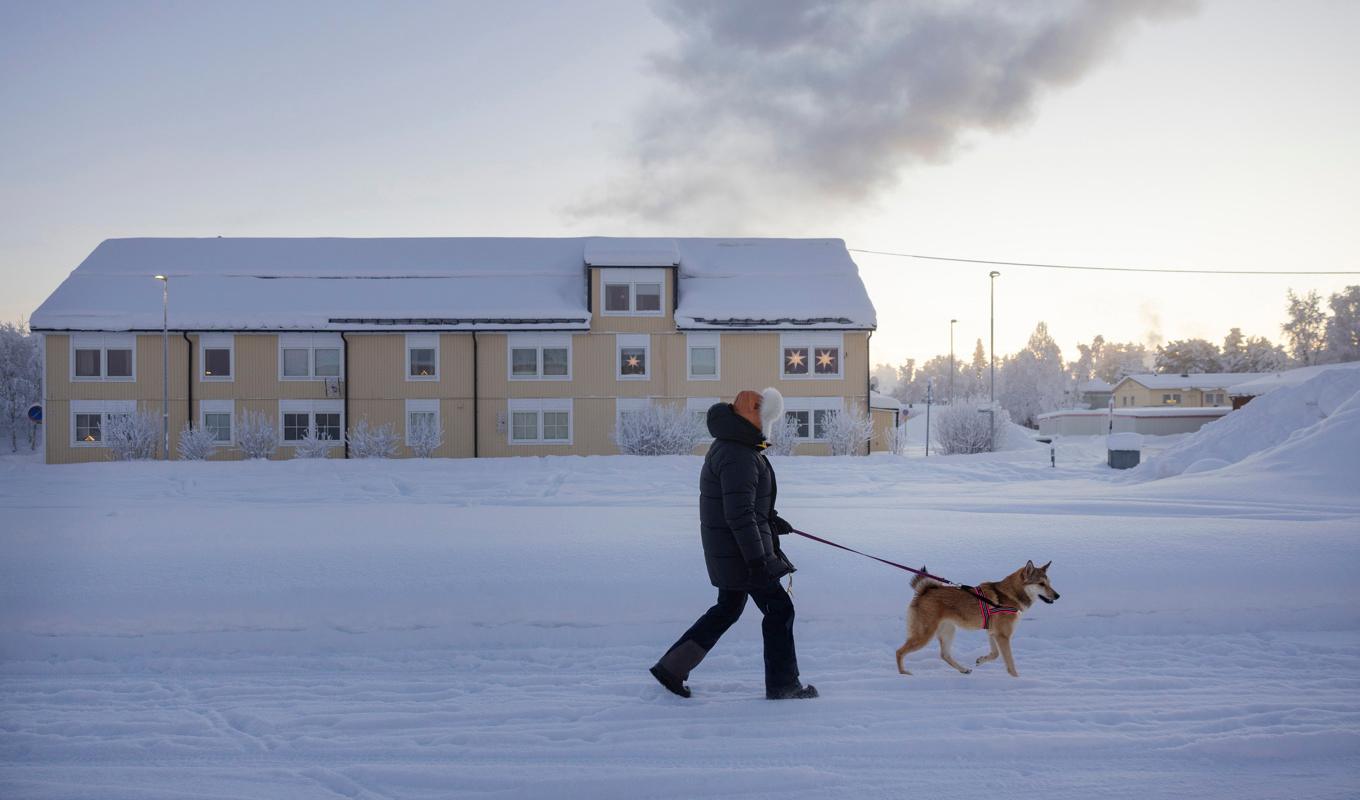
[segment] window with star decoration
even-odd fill
[[[808,375],[809,349],[805,347],[785,347],[784,352],[783,370],[785,375]]]
[[[647,353],[646,348],[636,347],[622,347],[620,351],[620,374],[624,376],[645,376],[647,372]]]

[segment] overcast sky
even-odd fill
[[[836,236],[853,247],[974,258],[1124,266],[1360,270],[1360,92],[1359,3],[1344,0],[1283,3],[1248,0],[990,3],[665,2],[479,3],[35,3],[0,0],[0,319],[25,318],[101,239],[126,236],[713,235]],[[1231,325],[1278,340],[1286,287],[1333,291],[1360,276],[1271,278],[1057,272],[1001,266],[997,287],[997,350],[1020,348],[1037,320],[1046,320],[1067,357],[1097,333],[1114,340],[1223,336]],[[892,363],[947,351],[950,317],[956,317],[960,353],[987,334],[987,267],[855,254],[880,316],[872,358]]]

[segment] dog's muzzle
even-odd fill
[[[1052,599],[1042,595],[1038,595],[1039,599],[1043,601],[1047,604],[1053,604],[1055,600],[1061,596],[1056,593]]]

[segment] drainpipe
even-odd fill
[[[350,458],[350,447],[348,439],[348,427],[350,423],[350,414],[348,390],[348,382],[350,377],[349,354],[348,343],[345,332],[341,330],[343,369],[343,414],[345,430],[341,430],[344,441],[343,446],[343,453],[345,460]]]
[[[186,418],[187,424],[190,429],[194,428],[194,419],[192,415],[192,392],[193,374],[192,370],[193,362],[193,346],[187,334],[187,331],[182,331],[182,336],[186,343],[187,358],[186,391]]]
[[[480,420],[479,415],[479,403],[478,376],[479,372],[478,361],[478,344],[477,331],[472,331],[473,356],[472,360],[473,372],[472,390],[473,394],[473,432],[474,458],[479,457],[479,441],[478,437]]]

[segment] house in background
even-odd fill
[[[616,453],[612,437],[618,415],[655,403],[671,403],[697,413],[745,388],[779,387],[801,437],[800,452],[821,453],[830,416],[852,406],[870,415],[868,347],[876,316],[855,264],[841,240],[611,238],[541,239],[120,239],[104,241],[33,314],[31,328],[44,336],[46,445],[48,463],[105,460],[103,431],[111,415],[161,410],[163,377],[168,380],[172,454],[185,423],[210,429],[221,446],[218,458],[239,458],[235,429],[242,411],[260,411],[276,426],[284,458],[308,434],[333,440],[332,456],[345,456],[344,434],[360,420],[393,426],[404,438],[418,421],[438,421],[445,438],[435,455],[447,457]],[[162,286],[153,276],[168,276],[169,375],[162,374]]]
[[[1095,378],[1076,385],[1078,404],[1088,409],[1106,409],[1113,392],[1113,385],[1099,378]]]
[[[1261,377],[1262,373],[1201,373],[1197,374],[1138,374],[1126,376],[1116,383],[1111,391],[1117,408],[1150,407],[1216,407],[1229,406],[1229,390],[1236,385]]]
[[[886,451],[890,449],[890,437],[893,431],[903,423],[902,404],[897,398],[876,391],[870,393],[870,402],[872,427],[871,446],[871,451]]]

